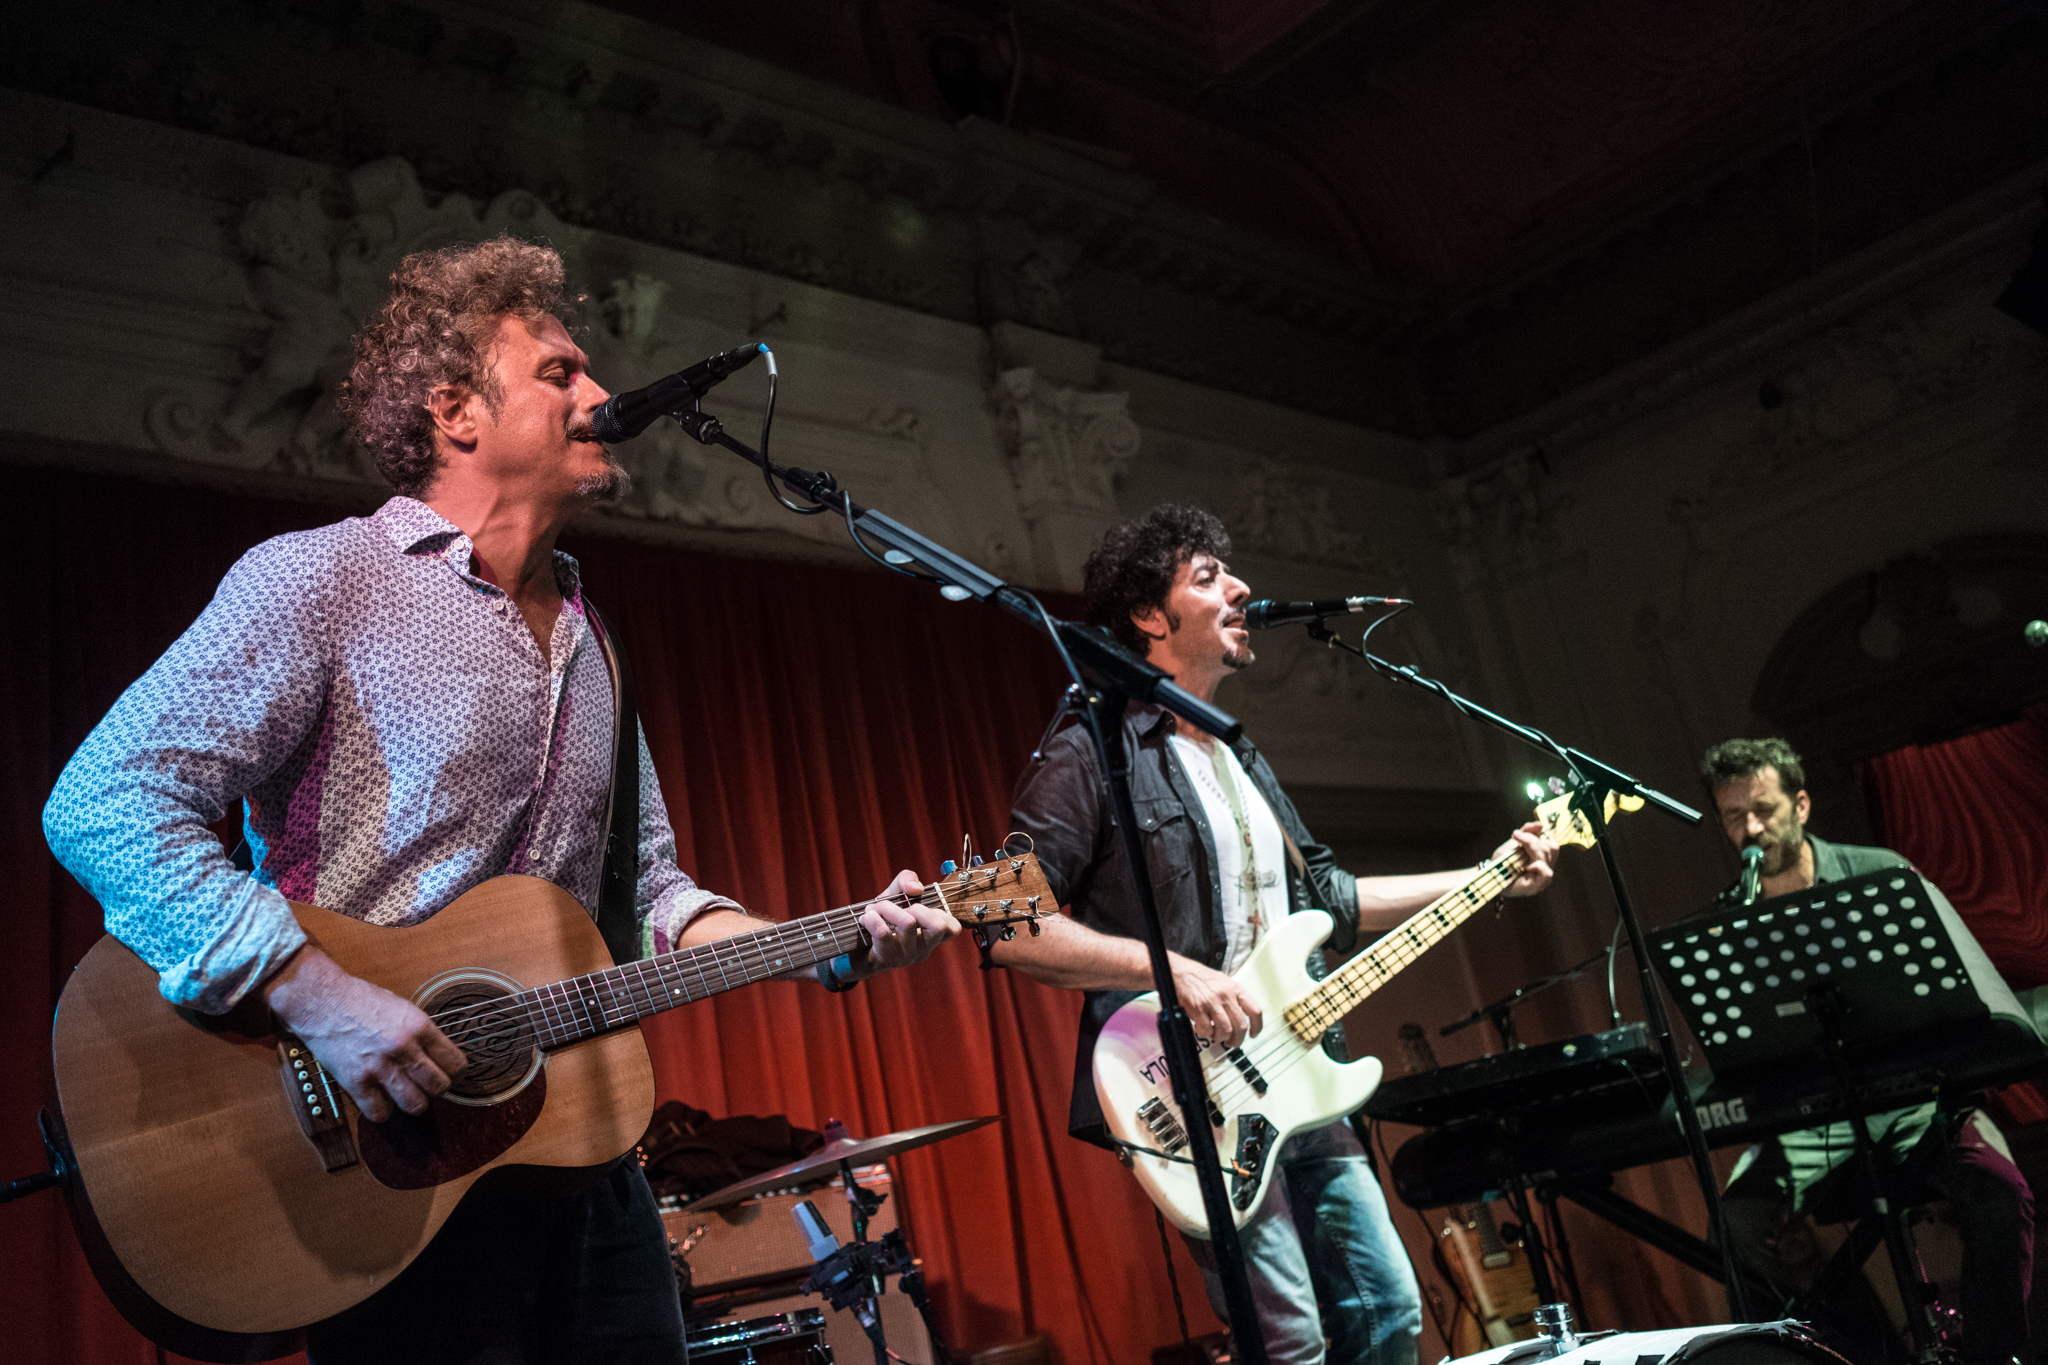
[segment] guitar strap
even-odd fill
[[[623,964],[640,956],[640,938],[635,914],[639,853],[640,770],[637,715],[629,669],[607,623],[586,597],[585,609],[612,679],[615,703],[614,763],[606,817],[604,855],[600,878],[596,923],[616,964]]]
[[[1308,871],[1304,856],[1283,826],[1281,831],[1289,861],[1295,873],[1305,881],[1308,875]]]

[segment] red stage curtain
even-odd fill
[[[1038,737],[1060,680],[1048,648],[1030,630],[985,607],[946,604],[926,586],[840,568],[729,558],[587,537],[574,542],[591,595],[617,626],[631,654],[641,710],[687,871],[773,918],[810,913],[871,894],[900,866],[929,876],[970,831],[983,850],[1004,837],[1010,784]],[[1068,1365],[1140,1362],[1178,1335],[1150,1207],[1114,1161],[1064,1135],[1078,999],[1001,972],[982,973],[965,941],[932,962],[840,995],[773,982],[666,1015],[648,1027],[661,1092],[721,1114],[781,1112],[812,1128],[835,1116],[864,1136],[979,1114],[1001,1114],[1001,1124],[897,1160],[902,1218],[933,1283],[943,1329],[957,1352],[1044,1331]],[[0,982],[5,1089],[0,1106],[0,1179],[41,1168],[33,1114],[50,1090],[48,1027],[67,972],[101,932],[98,911],[43,847],[38,811],[62,763],[114,697],[193,619],[232,560],[263,537],[334,520],[334,508],[50,472],[0,471],[0,514],[15,567],[0,690],[0,740],[9,763],[0,790],[0,843],[15,889]],[[58,1197],[46,1192],[0,1209],[0,1306],[10,1360],[139,1364],[159,1357],[105,1302],[78,1252]],[[1214,1330],[1193,1266],[1174,1239],[1192,1331]]]
[[[2019,991],[2048,983],[2048,705],[2032,707],[2015,723],[1936,744],[1911,746],[1870,760],[1864,767],[1865,792],[1881,842],[1902,854],[1947,895],[2010,986]],[[2018,1124],[2048,1121],[2048,1103],[2034,1084],[2004,1091],[2001,1117]]]

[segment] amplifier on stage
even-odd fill
[[[751,1199],[709,1212],[663,1211],[665,1228],[690,1267],[693,1294],[699,1299],[764,1285],[773,1280],[807,1276],[814,1264],[805,1235],[792,1214],[796,1204],[810,1198],[841,1243],[852,1241],[852,1222],[842,1181],[834,1179],[827,1186]],[[885,1164],[855,1170],[859,1186],[876,1195],[891,1195],[894,1183]],[[867,1236],[874,1241],[899,1227],[895,1199],[885,1201],[868,1222]]]

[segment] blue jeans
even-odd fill
[[[1352,1128],[1340,1121],[1296,1135],[1282,1145],[1267,1195],[1239,1235],[1270,1365],[1415,1365],[1422,1319],[1419,1288],[1405,1249],[1392,1224],[1385,1198]],[[1228,1320],[1211,1242],[1190,1238],[1186,1241],[1202,1271],[1211,1305]]]

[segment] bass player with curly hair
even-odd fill
[[[1283,1002],[1262,1000],[1235,976],[1269,929],[1294,912],[1326,907],[1337,921],[1329,945],[1347,952],[1361,935],[1388,929],[1470,879],[1468,870],[1357,878],[1311,836],[1264,758],[1248,740],[1225,746],[1155,706],[1132,705],[1123,723],[1134,803],[1179,997],[1200,1040],[1225,1052],[1278,1021]],[[1422,1321],[1419,1288],[1366,1155],[1354,1131],[1341,1120],[1296,1134],[1278,1148],[1278,1174],[1239,1235],[1269,1358],[1275,1365],[1414,1365]],[[1093,1051],[1112,1015],[1152,983],[1132,877],[1114,833],[1097,757],[1083,726],[1068,726],[1018,780],[1011,825],[1029,834],[1049,884],[1071,916],[1051,919],[1040,936],[995,944],[994,960],[1044,983],[1085,992],[1069,1132],[1085,1141],[1112,1146],[1091,1074]],[[1202,700],[1211,700],[1223,679],[1255,662],[1243,611],[1251,590],[1229,570],[1230,539],[1218,519],[1198,507],[1167,503],[1108,532],[1087,559],[1083,573],[1089,616]],[[1527,863],[1505,894],[1531,896],[1549,883],[1557,848],[1532,823],[1494,855],[1519,849]],[[1227,1312],[1209,1241],[1188,1238],[1217,1313]],[[1308,966],[1321,977],[1319,950]]]

